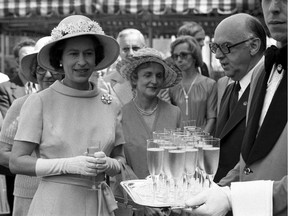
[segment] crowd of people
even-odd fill
[[[33,215],[77,215],[121,216],[113,188],[125,166],[130,167],[135,178],[144,179],[149,175],[146,151],[146,141],[153,138],[153,131],[172,130],[183,127],[183,121],[195,120],[196,126],[205,132],[221,139],[219,165],[212,186],[187,199],[182,211],[170,211],[169,215],[230,215],[281,216],[287,215],[287,0],[261,0],[266,25],[272,38],[276,40],[277,46],[267,47],[265,26],[256,18],[244,13],[229,16],[220,22],[214,31],[214,40],[208,45],[223,68],[225,76],[218,80],[211,79],[207,66],[202,59],[202,49],[205,31],[198,23],[191,22],[180,27],[176,38],[170,45],[171,56],[167,58],[159,51],[147,46],[144,35],[136,29],[123,29],[116,38],[106,35],[98,23],[83,15],[72,15],[65,18],[52,30],[51,35],[41,38],[36,42],[30,38],[15,45],[14,54],[18,67],[18,75],[14,78],[0,83],[0,174],[6,177],[7,199],[1,194],[1,204],[6,201],[9,205],[6,215],[20,216]],[[163,216],[168,214],[160,208],[135,205],[130,215]],[[105,71],[104,76],[92,77],[94,72]]]

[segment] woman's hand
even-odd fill
[[[106,155],[104,152],[100,151],[95,153],[94,154],[94,158],[96,158],[96,172],[99,173],[105,172],[106,173],[111,176],[115,175],[120,172],[121,166],[119,162],[115,159],[107,156]]]

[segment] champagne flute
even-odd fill
[[[99,142],[92,140],[88,140],[87,155],[88,156],[94,157],[94,153],[98,152],[99,150],[100,152],[100,146],[101,146]],[[96,186],[97,188],[96,182],[96,178],[97,174],[94,174],[96,175],[91,177],[93,183],[92,186],[92,190],[96,190],[97,189]]]
[[[208,176],[209,186],[210,188],[212,183],[218,167],[220,151],[220,139],[218,138],[208,138],[203,140],[205,144],[203,147],[203,156],[204,168],[207,175]]]
[[[195,146],[195,138],[193,137],[185,137],[184,139],[186,143],[186,147],[185,150],[186,154],[185,159],[185,167],[184,172],[186,177],[187,183],[186,181],[187,191],[189,192],[191,188],[191,180],[195,173],[197,165],[198,151],[197,147],[196,149]]]
[[[157,140],[152,139],[148,139],[147,142],[147,163],[149,172],[152,178],[153,184],[153,202],[155,202],[156,198],[157,184],[159,175],[161,172],[163,163],[164,151],[164,150],[159,142],[154,142]]]
[[[184,174],[185,160],[185,148],[184,150],[181,146],[177,146],[177,149],[173,149],[168,151],[168,162],[171,176],[172,176],[174,183],[174,197],[175,205],[178,199],[178,186],[179,181],[183,175]]]

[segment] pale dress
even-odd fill
[[[24,104],[20,114],[19,127],[15,139],[19,141],[25,141],[40,144],[36,150],[41,158],[64,158],[82,155],[86,152],[87,147],[95,143],[100,143],[103,151],[109,156],[114,147],[124,143],[121,122],[121,110],[118,103],[113,98],[111,104],[101,97],[106,94],[101,91],[93,84],[94,89],[90,91],[80,91],[68,87],[57,81],[48,88],[39,93],[31,95]],[[78,175],[58,175],[60,176],[44,177],[40,184],[31,204],[28,215],[65,215],[74,216],[95,215],[99,216],[114,215],[115,204],[113,195],[110,189],[104,181],[103,175],[97,176],[97,181],[99,181],[98,190],[91,190],[91,178]]]
[[[196,79],[192,87],[190,92],[188,94],[188,115],[186,115],[186,105],[185,96],[181,83],[169,89],[169,94],[171,99],[171,103],[178,106],[180,108],[183,120],[196,120],[196,125],[200,127],[204,128],[206,124],[208,119],[212,119],[217,117],[217,88],[216,81],[210,78],[204,76],[200,74],[197,74]]]

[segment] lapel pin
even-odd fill
[[[248,102],[246,101],[244,101],[243,104],[245,106],[247,106]]]

